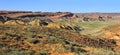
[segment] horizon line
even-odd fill
[[[20,11],[33,12],[65,12],[78,13],[120,13],[120,12],[108,12],[96,11],[90,11],[82,12],[78,12],[66,11],[39,11],[27,10],[0,10],[1,11]]]

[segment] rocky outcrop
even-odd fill
[[[12,18],[5,16],[0,16],[0,21],[4,23],[5,22],[11,20],[19,20],[21,19]]]
[[[41,26],[41,21],[39,20],[34,20],[28,23],[30,25],[37,26]]]
[[[31,19],[31,18],[35,19],[36,17],[39,18],[43,18],[44,17],[48,19],[54,19],[58,20],[66,17],[69,18],[77,18],[77,15],[73,14],[75,13],[65,12],[38,12],[24,11],[0,11],[0,16],[5,16],[11,18],[20,18],[18,19],[22,18],[20,19],[27,18]]]
[[[0,25],[3,25],[3,22],[0,21]]]
[[[19,20],[9,20],[11,21],[7,21],[3,24],[8,25],[25,25],[25,23]]]
[[[69,12],[38,12],[24,11],[0,11],[0,21],[4,23],[5,24],[12,25],[16,25],[20,24],[25,25],[32,25],[41,26],[45,26],[43,25],[49,26],[53,25],[54,26],[53,24],[47,24],[53,22],[59,20],[57,21],[61,20],[74,18],[78,18],[76,14]]]

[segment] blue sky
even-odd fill
[[[41,11],[45,12],[43,11],[50,12],[54,12],[61,11],[65,12],[63,11],[75,12],[79,13],[80,12],[120,12],[120,0],[1,0],[0,3],[0,10],[20,10],[35,11]]]

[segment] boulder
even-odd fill
[[[5,22],[7,19],[8,18],[4,16],[0,16],[0,21]]]

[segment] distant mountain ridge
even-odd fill
[[[40,17],[45,18],[47,18],[57,20],[66,19],[70,18],[68,19],[73,18],[82,18],[86,17],[96,19],[100,16],[104,18],[105,20],[107,18],[120,19],[120,13],[103,13],[97,12],[93,13],[95,12],[89,13],[78,13],[64,12],[39,12],[25,11],[13,11],[1,10],[0,12],[0,16],[6,16],[12,18],[21,18],[30,17],[28,18],[35,17],[33,18],[37,17],[42,18]]]
[[[98,13],[76,13],[78,17],[79,16],[81,18],[85,17],[94,18],[98,18],[100,16],[105,17],[103,18],[112,17],[114,19],[119,19],[120,17],[120,13],[102,13],[96,12]]]

